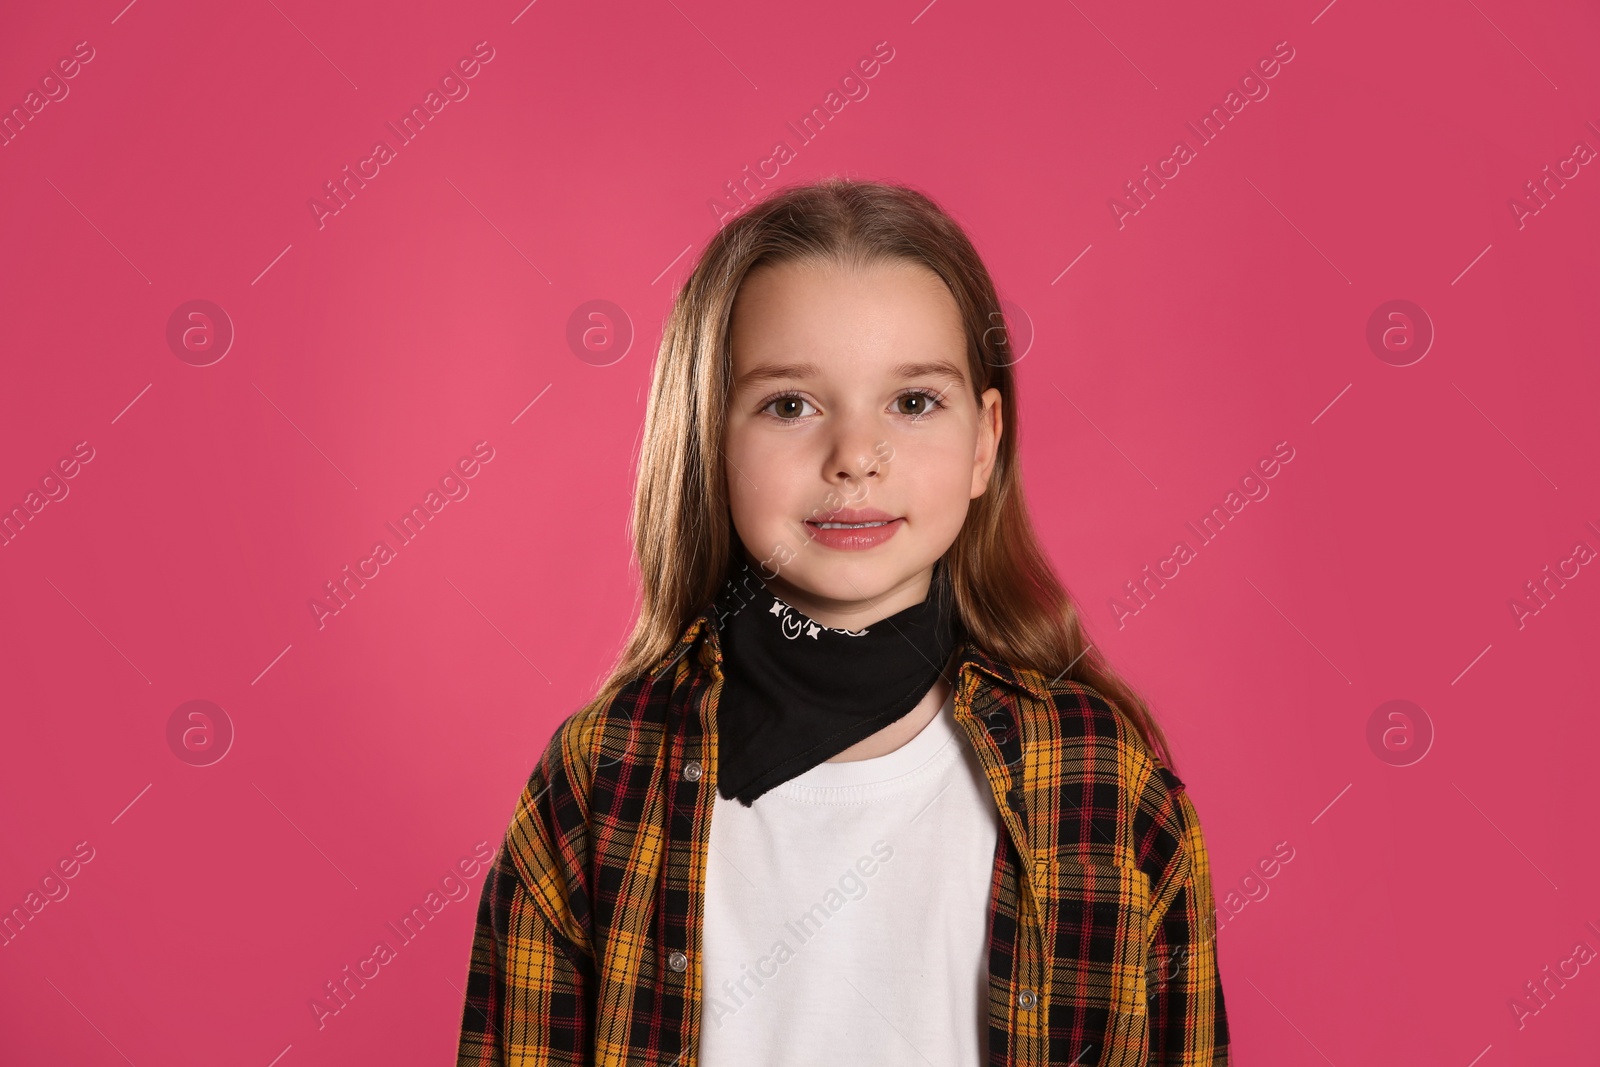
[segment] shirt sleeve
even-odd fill
[[[476,919],[458,1047],[457,1067],[576,1067],[591,1060],[595,983],[587,939],[587,896],[582,858],[586,853],[585,825],[563,754],[566,727],[563,723],[523,792],[515,815],[483,885]]]
[[[1208,858],[1197,813],[1182,783],[1162,769],[1151,780],[1161,784],[1151,789],[1141,806],[1139,821],[1145,823],[1143,839],[1147,844],[1146,866],[1152,876],[1152,937],[1148,951],[1149,1067],[1230,1067],[1228,1026],[1217,958],[1214,904]]]

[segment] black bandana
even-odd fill
[[[809,770],[911,712],[938,679],[962,635],[939,562],[927,599],[858,631],[824,627],[774,595],[747,562],[737,562],[716,599],[724,681],[717,708],[719,793],[748,807],[762,793]]]

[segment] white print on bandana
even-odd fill
[[[868,628],[854,631],[844,629],[820,626],[808,617],[794,609],[779,599],[775,598],[769,614],[779,617],[783,635],[792,640],[804,634],[815,640],[823,629],[845,636],[856,637],[867,635]]]

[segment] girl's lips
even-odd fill
[[[805,524],[811,533],[811,539],[822,546],[839,550],[855,550],[871,548],[883,543],[893,536],[903,524],[904,518],[897,518],[877,525],[854,528],[824,528],[817,522],[808,520]]]
[[[884,511],[874,508],[840,508],[823,515],[817,515],[814,511],[810,522],[823,523],[828,522],[854,524],[882,521],[890,521],[898,517]]]

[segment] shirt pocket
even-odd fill
[[[1041,889],[1044,965],[1051,977],[1050,1004],[1094,1033],[1103,1022],[1108,1043],[1143,1042],[1148,1011],[1147,956],[1152,894],[1147,874],[1135,866],[1051,856],[1045,865],[1045,884]],[[1087,1059],[1101,1062],[1093,1052]]]

